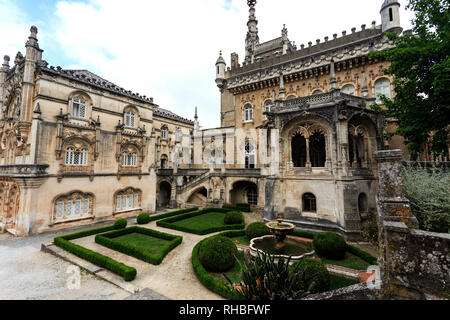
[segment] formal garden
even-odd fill
[[[300,299],[311,294],[325,292],[357,284],[368,279],[361,277],[370,265],[377,265],[377,259],[368,253],[347,243],[342,237],[334,233],[326,232],[315,234],[294,229],[285,240],[287,244],[295,243],[307,251],[313,251],[314,255],[295,261],[285,255],[281,257],[258,250],[258,254],[253,256],[248,252],[253,240],[271,236],[270,230],[264,222],[245,223],[248,207],[242,205],[237,207],[209,208],[204,209],[192,208],[154,215],[144,213],[138,216],[132,226],[128,226],[127,220],[119,219],[112,225],[55,238],[54,244],[72,254],[119,276],[126,282],[133,283],[138,275],[137,269],[133,267],[128,259],[119,258],[106,252],[117,252],[160,268],[169,253],[183,243],[183,236],[170,234],[170,229],[179,234],[204,236],[193,247],[185,248],[191,257],[192,271],[198,281],[207,289],[226,299],[238,300],[245,299]],[[93,250],[74,242],[90,237],[96,244],[114,251]],[[167,232],[153,230],[152,226],[164,228]]]

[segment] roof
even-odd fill
[[[123,88],[87,70],[66,70],[59,67],[55,68],[51,66],[48,69],[46,61],[42,61],[40,68],[45,71],[57,74],[67,78],[72,79],[91,85],[105,89],[111,92],[120,94],[147,103],[151,103],[155,107],[154,111],[154,115],[160,117],[177,121],[191,125],[195,123],[188,119],[182,117],[168,110],[161,108],[153,103],[153,98],[148,98],[137,93],[134,93]]]
[[[106,90],[113,93],[122,95],[145,103],[149,103],[156,106],[153,102],[153,98],[149,98],[144,95],[127,90],[87,70],[65,70],[60,67],[56,67],[56,68],[52,66],[48,67],[48,63],[45,61],[38,62],[39,70],[50,73],[54,75],[58,75],[68,79],[77,81],[88,85]]]
[[[160,117],[177,121],[187,124],[192,125],[195,123],[193,121],[182,117],[168,110],[158,107],[154,109],[154,116]]]

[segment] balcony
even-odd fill
[[[5,166],[0,166],[0,177],[21,178],[32,178],[47,177],[48,175],[46,170],[48,169],[49,165],[9,165]]]

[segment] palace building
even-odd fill
[[[394,131],[395,121],[383,118],[369,107],[382,95],[392,97],[392,79],[381,71],[387,67],[387,63],[369,59],[369,52],[391,49],[393,45],[384,34],[388,31],[401,33],[399,3],[394,0],[386,0],[381,7],[381,25],[372,24],[321,40],[298,47],[289,40],[287,27],[283,27],[279,38],[260,43],[255,0],[250,0],[244,58],[241,64],[237,53],[231,54],[229,67],[221,53],[216,64],[216,81],[221,93],[220,111],[221,128],[200,130],[197,111],[193,122],[157,106],[152,99],[126,90],[86,70],[67,70],[51,67],[43,60],[37,37],[37,28],[32,27],[24,56],[18,52],[12,67],[6,55],[0,73],[0,229],[22,236],[99,221],[134,216],[142,212],[154,212],[159,208],[248,203],[267,220],[272,220],[281,213],[286,220],[306,229],[336,231],[348,238],[359,239],[362,222],[375,207],[375,196],[377,192],[376,165],[372,154],[377,150],[393,148],[405,149],[401,137],[383,140],[383,133]]]

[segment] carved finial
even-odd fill
[[[197,121],[198,117],[198,111],[196,106],[195,108],[195,114],[194,119],[196,119]]]
[[[255,0],[247,0],[247,3],[249,7],[254,7],[256,5],[257,1]]]

